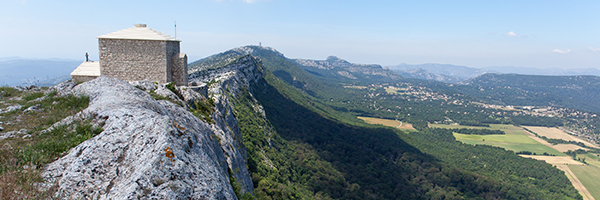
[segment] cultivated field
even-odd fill
[[[538,160],[542,160],[548,163],[556,166],[557,165],[585,165],[584,163],[573,160],[570,156],[548,156],[530,155],[519,155],[523,157],[532,158]]]
[[[344,88],[360,89],[365,89],[368,87],[364,86],[344,86]]]
[[[479,129],[494,129],[492,127],[496,126],[494,125],[490,125],[490,127],[481,127],[477,126],[469,126],[457,125],[439,124],[431,124],[431,123],[427,125],[432,128],[440,128],[451,129],[462,128]]]
[[[570,150],[573,151],[580,149],[586,150],[590,150],[589,149],[572,144],[556,144],[558,145],[554,145],[551,147],[561,152],[566,152]]]
[[[595,199],[600,199],[600,180],[599,182],[598,176],[600,173],[600,168],[593,166],[588,165],[582,166],[569,165],[570,170],[574,173],[589,192]]]
[[[534,126],[522,126],[532,131],[541,136],[543,136],[554,139],[561,139],[567,141],[583,142],[586,146],[594,147],[598,148],[598,146],[587,141],[577,137],[569,134],[557,128],[540,127]]]
[[[505,135],[471,135],[454,133],[454,137],[460,141],[469,144],[482,144],[500,147],[517,152],[522,151],[529,151],[538,155],[545,153],[561,156],[565,156],[565,154],[545,145],[534,139],[528,136],[528,132],[519,127],[516,127],[512,125],[490,125],[490,127],[474,127],[462,126],[448,125],[430,124],[431,127],[448,128],[484,128],[494,130],[501,130],[505,132]]]
[[[600,168],[600,158],[593,154],[589,153],[585,154],[579,154],[576,156],[580,159],[585,159],[585,162],[589,164],[597,167]],[[597,175],[600,176],[600,174]]]
[[[600,187],[600,169],[600,158],[592,154],[577,155],[581,160],[584,156],[586,162],[591,165],[585,165],[584,163],[574,160],[569,156],[561,152],[583,148],[576,145],[570,144],[563,144],[553,145],[529,132],[522,128],[511,125],[490,125],[490,127],[477,127],[454,125],[429,124],[430,127],[452,129],[459,128],[487,129],[504,131],[507,135],[470,135],[454,133],[455,138],[460,141],[469,144],[483,144],[501,147],[515,152],[522,151],[530,151],[538,155],[520,155],[523,157],[531,158],[544,161],[555,166],[564,172],[574,186],[586,200],[600,199],[599,193]],[[587,145],[595,146],[578,138],[571,136],[560,130],[555,128],[537,127],[526,126],[526,128],[537,133],[537,134],[552,138],[582,142]],[[544,152],[557,156],[542,156]]]
[[[406,89],[404,88],[391,88],[387,87],[386,89],[385,87],[385,91],[388,93],[393,94],[397,94],[401,95],[405,94]]]
[[[380,124],[386,126],[395,127],[400,129],[411,130],[415,130],[415,128],[411,125],[413,124],[404,123],[396,120],[384,119],[379,118],[363,117],[357,117],[360,119],[370,124]]]

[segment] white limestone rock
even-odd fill
[[[253,191],[253,184],[246,166],[246,149],[244,148],[241,134],[239,130],[238,123],[232,111],[233,110],[229,95],[236,96],[239,92],[241,88],[245,88],[259,80],[265,72],[260,58],[254,57],[249,54],[238,59],[234,62],[224,67],[194,72],[190,77],[190,82],[197,82],[212,83],[207,86],[208,94],[207,96],[212,99],[216,106],[216,110],[211,116],[215,121],[215,127],[221,127],[220,130],[215,132],[221,141],[221,146],[227,156],[227,161],[229,166],[232,170],[236,181],[240,182],[244,192]]]
[[[176,94],[167,88],[166,89],[165,85],[158,85],[156,90],[153,91],[158,95],[165,97],[167,97],[174,100],[178,100],[179,99]]]
[[[51,87],[47,90],[46,89],[45,94],[48,94],[52,92],[57,92],[57,95],[62,96],[63,96],[69,93],[76,85],[76,82],[66,81]]]
[[[0,140],[7,138],[9,138],[18,137],[16,136],[27,134],[29,130],[25,129],[21,129],[18,131],[10,131],[2,133],[0,133]]]
[[[18,104],[10,106],[9,106],[3,109],[0,109],[0,114],[6,113],[18,110],[22,108],[22,106]]]
[[[88,113],[86,116],[106,119],[103,132],[70,150],[68,154],[47,166],[43,174],[49,184],[58,183],[57,197],[71,199],[237,199],[229,181],[227,159],[216,138],[215,133],[225,132],[217,126],[206,123],[200,120],[185,109],[165,100],[155,100],[148,94],[121,80],[105,76],[101,76],[93,80],[83,83],[73,88],[72,93],[79,95],[86,95],[90,97],[90,105],[81,113]]]
[[[158,84],[148,81],[130,81],[129,83],[143,90],[148,91],[152,91],[156,90]]]
[[[0,133],[0,140],[7,138],[15,137],[15,133],[18,131],[7,131],[9,132]]]
[[[44,110],[40,107],[42,105],[38,104],[35,104],[37,105],[31,106],[29,107],[24,110],[23,109],[23,113],[25,113],[40,112]]]

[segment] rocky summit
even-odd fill
[[[89,120],[102,125],[103,131],[91,139],[84,142],[69,151],[67,155],[48,165],[43,173],[46,183],[41,185],[42,189],[58,187],[55,197],[71,199],[237,199],[236,192],[249,193],[254,189],[246,165],[246,151],[243,145],[240,132],[229,99],[242,87],[247,87],[262,76],[260,61],[249,56],[241,59],[226,69],[215,69],[196,74],[193,80],[200,81],[214,80],[208,85],[183,87],[172,86],[174,90],[159,84],[148,82],[128,82],[106,76],[101,76],[93,80],[77,85],[73,83],[63,83],[51,89],[62,95],[71,94],[88,96],[90,100],[89,107],[75,115],[63,120],[56,124],[68,124],[75,120]],[[213,104],[210,116],[200,117],[189,111],[196,109],[198,102],[209,102]],[[241,186],[235,192],[233,185]]]

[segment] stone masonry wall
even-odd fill
[[[166,81],[168,82],[172,82],[174,81],[173,72],[174,64],[174,60],[172,59],[175,55],[179,54],[180,48],[179,42],[171,41],[167,41],[165,44],[165,50],[167,61],[167,66],[166,73],[167,78]]]
[[[74,75],[76,76],[72,76],[72,81],[77,82],[75,83],[86,82],[92,80],[98,77],[96,76],[86,76]]]
[[[128,81],[135,81],[144,80],[155,81],[161,83],[169,82],[167,67],[170,62],[172,55],[167,55],[167,50],[171,50],[176,48],[178,54],[179,48],[179,42],[156,41],[148,40],[104,39],[99,39],[99,49],[101,74],[111,76]],[[176,53],[170,53],[174,55]]]
[[[181,86],[186,86],[188,85],[187,64],[187,55],[183,53],[178,53],[172,57],[172,65],[171,69],[172,75],[172,80],[176,85]]]

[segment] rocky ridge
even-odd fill
[[[449,83],[457,83],[463,80],[463,79],[457,77],[449,76],[441,74],[430,73],[429,71],[419,68],[415,68],[417,69],[403,70],[391,70],[405,77],[426,80],[432,80]]]
[[[373,76],[382,77],[395,80],[397,79],[401,79],[402,77],[386,68],[383,68],[382,66],[374,64],[355,64],[334,56],[330,56],[325,60],[319,60],[297,59],[291,59],[299,65],[308,70],[312,70],[309,68],[315,68],[320,70],[335,71],[335,73],[343,77],[350,79],[358,79],[358,77],[366,77]]]
[[[260,60],[251,56],[243,56],[230,64],[219,68],[200,70],[190,76],[190,82],[194,82],[199,86],[179,87],[174,92],[163,85],[146,82],[134,82],[130,83],[114,78],[103,76],[76,86],[72,83],[63,83],[52,88],[60,94],[72,94],[90,96],[90,106],[76,115],[57,123],[57,125],[71,123],[76,120],[89,120],[102,125],[103,131],[91,139],[84,142],[69,151],[67,155],[48,165],[43,175],[48,181],[42,188],[58,186],[57,198],[86,199],[237,199],[234,187],[241,193],[252,193],[253,185],[246,166],[246,152],[229,98],[234,98],[241,88],[247,87],[262,77],[263,71]],[[210,115],[210,120],[200,118],[192,114],[196,102],[211,102],[214,106]],[[149,94],[163,96],[167,100],[156,100]]]

